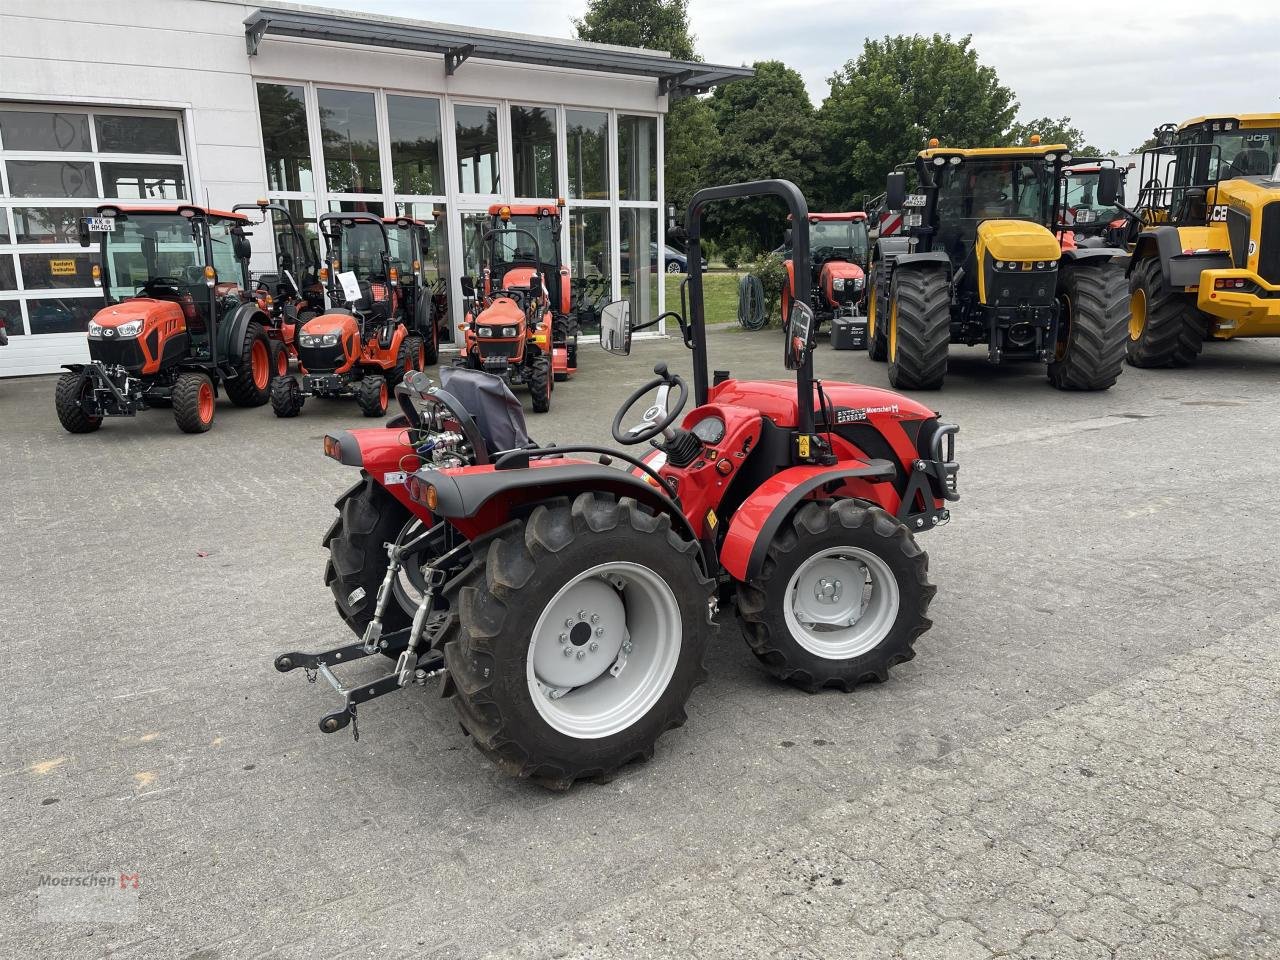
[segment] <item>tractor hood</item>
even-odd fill
[[[847,410],[846,422],[856,422],[875,416],[886,416],[894,420],[924,420],[937,416],[932,409],[909,398],[889,390],[861,385],[827,381],[823,385],[827,400],[838,412]],[[708,398],[711,403],[751,407],[781,427],[795,427],[798,422],[797,388],[794,380],[759,381],[741,381],[729,379],[712,389]],[[820,410],[816,390],[814,410]]]
[[[475,322],[479,325],[490,325],[513,326],[522,323],[525,319],[524,311],[511,299],[506,297],[498,297],[492,304],[478,314]]]
[[[144,332],[167,323],[175,324],[178,331],[186,329],[185,316],[179,304],[172,301],[140,297],[130,299],[105,307],[97,312],[93,319],[93,324],[103,329],[103,336],[114,336],[117,329],[122,325],[142,320]]]
[[[328,334],[340,334],[348,332],[354,333],[357,328],[356,318],[352,315],[347,313],[329,313],[312,318],[302,327],[302,331],[311,336],[322,336]]]
[[[1059,243],[1048,229],[1041,225],[1029,221],[1013,220],[988,220],[979,224],[977,231],[977,243],[980,263],[982,253],[987,252],[994,260],[1007,261],[1057,261],[1060,252]]]

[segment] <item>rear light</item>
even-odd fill
[[[1219,278],[1214,280],[1214,289],[1221,290],[1245,290],[1249,289],[1254,285],[1249,281],[1242,278]]]
[[[326,435],[323,442],[324,446],[324,454],[328,457],[340,461],[341,457],[340,443],[336,438],[330,435]]]

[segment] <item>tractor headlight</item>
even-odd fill
[[[103,326],[91,320],[87,329],[87,336],[91,339],[101,339],[103,335]]]
[[[337,346],[339,339],[339,334],[335,333],[331,333],[315,335],[302,332],[299,336],[299,345],[305,347],[328,347]]]
[[[487,326],[477,326],[476,331],[479,338],[492,338],[495,334],[494,328]]]
[[[501,335],[506,338],[514,338],[517,334],[517,328],[513,326],[504,326],[501,331]]]
[[[116,329],[117,335],[121,338],[134,338],[140,335],[146,322],[142,318],[119,325]]]
[[[836,278],[833,282],[833,289],[837,291],[843,291],[845,288],[846,282],[844,278]]]
[[[858,277],[860,278],[855,278],[849,281],[851,288],[856,291],[863,289],[865,282],[864,278]]]

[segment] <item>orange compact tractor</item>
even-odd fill
[[[1110,158],[1086,158],[1074,157],[1071,165],[1061,170],[1061,181],[1058,193],[1056,233],[1064,250],[1080,248],[1105,247],[1123,248],[1129,220],[1113,206],[1104,206],[1098,202],[1101,171],[1105,168],[1115,168],[1115,161]],[[1126,172],[1122,168],[1119,172],[1122,180]]]
[[[401,319],[399,269],[391,253],[388,231],[382,220],[368,213],[324,213],[319,219],[319,228],[326,241],[328,260],[321,272],[334,308],[306,322],[297,335],[299,365],[303,376],[301,384],[293,377],[281,377],[272,385],[271,400],[274,412],[281,417],[297,417],[307,397],[355,397],[363,413],[372,418],[386,413],[390,391],[408,370],[421,369],[425,357],[422,340],[410,332]]]
[[[268,226],[272,231],[276,262],[275,271],[259,274],[255,279],[255,296],[266,301],[273,323],[267,331],[273,342],[273,365],[276,376],[286,376],[289,371],[289,360],[297,358],[296,334],[306,321],[324,311],[324,288],[319,278],[320,258],[313,239],[307,238],[285,206],[261,199],[253,204],[239,204],[232,208],[236,212],[256,211],[260,217],[252,226]]]
[[[869,250],[867,213],[860,212],[810,213],[808,217],[811,240],[808,269],[810,273],[811,306],[815,316],[815,331],[820,329],[824,320],[834,321],[843,316],[858,317],[864,296],[865,278],[864,271]],[[782,293],[782,316],[789,317],[796,284],[794,259],[788,258],[785,262],[787,274]],[[865,347],[866,324],[857,325],[856,347]]]
[[[480,281],[473,281],[464,310],[467,321],[459,326],[464,335],[462,364],[501,376],[508,384],[526,384],[530,389],[534,412],[549,411],[554,381],[566,379],[576,371],[577,329],[569,313],[570,295],[570,271],[559,262],[559,207],[546,203],[522,206],[496,205],[489,207],[490,223],[481,241],[484,260]]]
[[[56,388],[55,403],[60,423],[72,434],[96,431],[106,416],[131,416],[149,407],[171,407],[179,428],[188,433],[206,432],[212,425],[219,387],[238,406],[258,406],[268,401],[272,376],[272,346],[267,331],[272,324],[264,302],[249,294],[249,244],[243,228],[249,222],[240,214],[191,206],[131,208],[105,204],[80,222],[80,245],[89,246],[92,232],[100,234],[100,265],[93,266],[95,282],[103,288],[106,304],[88,325],[89,363],[68,365]]]
[[[440,334],[448,316],[446,284],[443,279],[429,280],[425,271],[428,259],[432,252],[428,224],[422,220],[402,216],[383,219],[391,246],[391,254],[400,275],[399,313],[402,321],[412,334],[422,341],[421,368],[438,363]],[[438,259],[435,267],[437,279],[442,273]]]

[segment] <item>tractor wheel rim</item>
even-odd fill
[[[198,394],[198,415],[202,423],[207,423],[213,418],[214,406],[215,401],[212,386],[206,383],[201,385]]]
[[[418,355],[417,370],[424,370],[426,365],[425,355],[426,357],[425,349],[425,345],[420,345],[418,351]]]
[[[256,388],[260,390],[266,387],[271,377],[271,372],[269,352],[266,346],[262,340],[256,340],[251,349],[250,359],[251,367],[251,375]]]
[[[868,301],[868,339],[874,337],[876,332],[877,296],[877,292],[874,285],[869,290]]]
[[[1131,341],[1138,341],[1144,332],[1147,318],[1147,301],[1145,289],[1139,287],[1132,292],[1130,305],[1129,336]]]
[[[1054,358],[1056,362],[1061,362],[1066,356],[1071,333],[1072,311],[1072,306],[1070,298],[1064,294],[1060,299],[1061,311],[1055,346]]]
[[[900,593],[897,580],[883,559],[867,550],[850,546],[839,546],[820,551],[807,559],[790,578],[785,595],[784,618],[796,642],[806,650],[824,659],[844,661],[862,655],[880,644],[896,622],[900,605]]]
[[[628,729],[651,711],[669,686],[679,659],[683,623],[674,591],[656,572],[639,564],[619,561],[597,565],[575,576],[553,596],[534,625],[527,656],[527,682],[530,696],[539,715],[557,732],[578,739],[601,739]]]
[[[388,388],[385,382],[383,382],[380,387],[379,396],[379,401],[381,408],[385,409],[388,404]]]
[[[896,297],[891,301],[888,336],[888,358],[890,362],[896,362],[898,325],[898,306]]]

